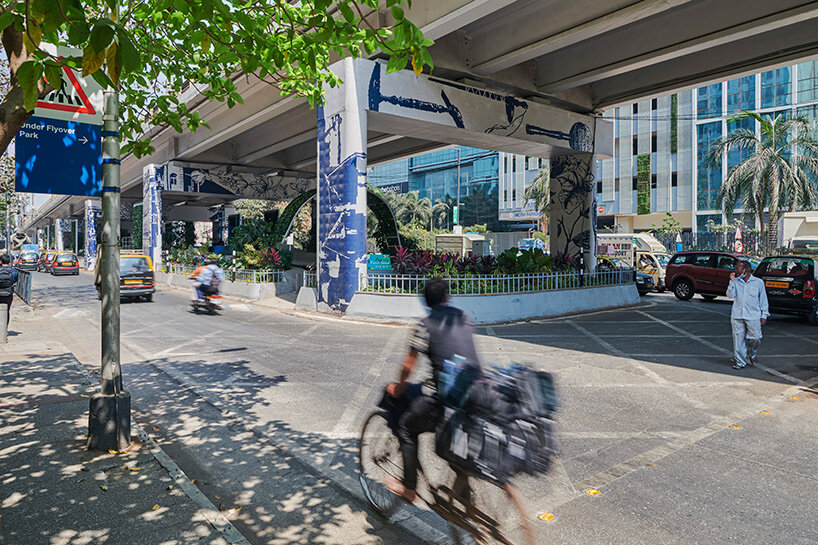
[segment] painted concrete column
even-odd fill
[[[151,257],[154,264],[154,270],[160,270],[162,259],[162,191],[166,167],[161,165],[151,164],[144,167],[143,172],[142,241],[142,252]]]
[[[582,260],[586,271],[594,271],[596,262],[596,190],[594,176],[593,157],[592,153],[579,153],[559,156],[550,160],[550,214],[549,221],[551,254],[555,256],[567,255],[577,260]]]
[[[346,59],[339,64],[342,79],[345,83],[334,89],[327,89],[325,103],[317,109],[318,164],[317,169],[317,278],[319,308],[344,311],[358,288],[360,279],[366,272],[366,221],[367,199],[366,195],[367,103],[366,89],[357,85],[353,59]]]
[[[97,253],[97,244],[96,221],[101,215],[101,202],[98,200],[85,200],[85,207],[84,221],[85,227],[85,257],[87,270],[94,270],[96,265]]]

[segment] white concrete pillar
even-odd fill
[[[596,186],[593,173],[594,155],[589,153],[579,153],[552,158],[550,166],[550,252],[554,257],[566,255],[576,260],[584,262],[586,271],[594,271],[596,259]]]
[[[61,219],[55,219],[53,228],[55,233],[54,240],[55,238],[55,250],[60,251],[64,251],[64,242],[63,223]]]

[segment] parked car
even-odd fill
[[[31,251],[25,251],[20,254],[15,263],[16,268],[20,270],[27,270],[32,271],[37,269],[38,261],[38,253]]]
[[[37,270],[41,272],[50,272],[50,267],[54,257],[57,253],[54,251],[45,251],[40,254],[37,266]]]
[[[650,275],[636,270],[635,275],[635,282],[637,290],[640,295],[645,295],[649,292],[655,288],[654,278]]]
[[[58,252],[52,260],[50,268],[50,272],[53,276],[70,274],[71,275],[79,275],[79,264],[77,256],[72,252]]]
[[[818,294],[816,294],[818,263],[815,257],[793,255],[768,257],[764,258],[755,270],[754,275],[764,280],[769,304],[770,312],[805,316],[810,324],[818,325]]]
[[[148,256],[133,252],[121,252],[120,257],[120,297],[135,299],[141,297],[150,302],[155,291],[155,283],[152,260]],[[101,300],[100,282],[99,273],[100,269],[97,265],[95,280],[98,296]]]
[[[697,293],[709,301],[725,295],[730,278],[730,274],[734,273],[738,260],[749,260],[754,267],[758,265],[758,260],[750,256],[725,252],[713,251],[688,251],[675,254],[668,263],[665,284],[679,300],[689,300]]]

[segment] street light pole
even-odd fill
[[[120,359],[120,286],[119,282],[120,230],[120,149],[118,88],[105,89],[102,140],[103,164],[101,256],[99,266],[100,289],[102,297],[101,308],[101,381],[100,391],[92,396],[90,402],[88,438],[87,444],[88,450],[122,450],[130,444],[130,394],[123,389]]]
[[[461,148],[456,148],[458,158],[457,167],[457,200],[456,204],[457,216],[455,224],[458,225],[460,224],[460,212],[461,214],[460,205],[460,195],[461,159]]]

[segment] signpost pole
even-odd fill
[[[100,391],[90,399],[88,448],[98,450],[122,450],[130,444],[130,394],[123,389],[120,361],[120,291],[119,287],[120,225],[120,176],[119,109],[117,89],[105,89],[102,140],[103,157],[102,162],[103,183],[102,190],[102,229],[99,278],[101,282],[102,305],[101,320],[101,351],[102,359]]]

